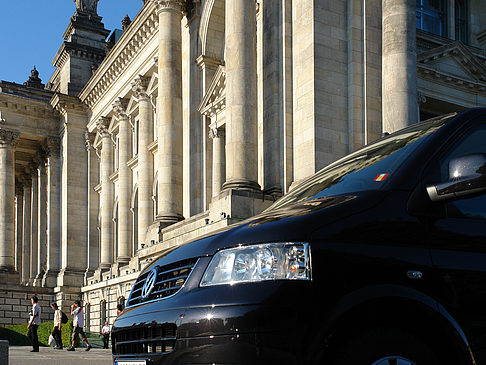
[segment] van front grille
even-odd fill
[[[114,355],[150,354],[161,353],[161,354],[172,352],[174,348],[176,340],[176,325],[171,323],[166,323],[161,325],[157,325],[140,327],[125,328],[120,330],[115,330],[112,334],[112,351]]]
[[[127,307],[153,300],[166,298],[175,294],[183,287],[193,268],[197,261],[197,259],[189,259],[163,266],[157,266],[146,272],[139,277],[133,287],[129,298],[127,302]],[[144,296],[144,287],[148,278],[155,268],[156,272],[157,272],[155,280],[149,294]]]

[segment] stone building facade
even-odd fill
[[[67,308],[75,297],[85,301],[87,327],[93,331],[116,316],[116,305],[125,301],[139,272],[157,256],[175,247],[260,212],[303,179],[333,161],[386,133],[428,117],[486,104],[486,9],[479,0],[257,0],[144,0],[135,19],[123,19],[123,29],[108,34],[97,11],[97,0],[77,0],[73,17],[64,34],[64,41],[53,61],[56,70],[44,86],[36,69],[24,85],[2,81],[0,85],[0,195],[4,200],[0,207],[0,306],[19,292],[40,292]],[[24,314],[4,318],[10,309],[0,313],[0,325],[24,321]]]

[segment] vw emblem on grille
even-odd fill
[[[157,272],[158,270],[156,266],[155,268],[150,271],[142,288],[141,296],[146,299],[150,294],[154,288],[157,276]]]

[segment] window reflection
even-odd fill
[[[447,37],[447,0],[417,0],[416,23],[416,28],[442,37]]]

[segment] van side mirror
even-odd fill
[[[471,154],[458,157],[451,160],[449,164],[449,180],[440,184],[427,186],[426,188],[429,198],[434,202],[449,200],[471,196],[486,191],[486,154],[480,153],[478,154]]]

